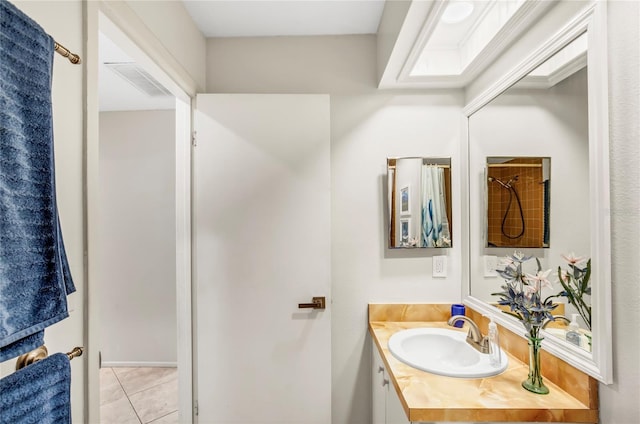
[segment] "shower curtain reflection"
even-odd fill
[[[422,177],[422,197],[421,220],[422,224],[420,246],[423,247],[449,247],[451,243],[451,238],[446,210],[445,184],[444,169],[436,165],[427,165],[423,164],[421,173]]]
[[[389,248],[410,248],[451,247],[451,188],[450,158],[436,158],[409,157],[405,158],[388,158],[388,172],[387,179],[389,222]]]

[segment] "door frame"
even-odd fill
[[[172,65],[174,60],[165,51],[155,48],[157,41],[149,31],[139,25],[128,6],[120,2],[85,2],[86,41],[85,62],[86,117],[85,126],[86,135],[85,158],[85,285],[84,309],[85,319],[84,338],[86,347],[84,405],[84,422],[100,422],[99,374],[100,358],[99,312],[98,307],[100,274],[98,229],[101,224],[99,208],[99,136],[98,85],[98,33],[102,32],[123,48],[156,79],[176,97],[175,115],[176,119],[175,149],[176,277],[177,353],[179,405],[179,422],[193,422],[193,362],[191,268],[191,165],[192,99],[195,94],[195,84],[180,70],[176,70]]]

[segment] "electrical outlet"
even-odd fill
[[[447,277],[447,256],[433,256],[433,277]]]
[[[484,255],[483,260],[484,258],[484,277],[497,277],[496,269],[498,264],[497,256],[491,255]]]

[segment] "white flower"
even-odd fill
[[[544,288],[543,287],[549,288],[553,288],[552,283],[548,279],[548,277],[553,270],[549,269],[545,271],[540,271],[535,275],[527,274],[527,280],[531,283],[536,287]]]
[[[525,257],[525,255],[521,252],[516,252],[518,251],[514,252],[513,257],[517,260],[522,262]]]
[[[577,257],[572,251],[570,254],[566,255],[561,255],[561,257],[571,265],[576,266],[581,263],[587,258],[583,257]]]

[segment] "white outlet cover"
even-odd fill
[[[497,256],[493,255],[484,255],[483,259],[484,267],[484,277],[488,277],[493,278],[498,277],[496,270],[498,264],[498,260]]]
[[[447,276],[447,256],[433,256],[433,277],[439,278],[443,278]]]

